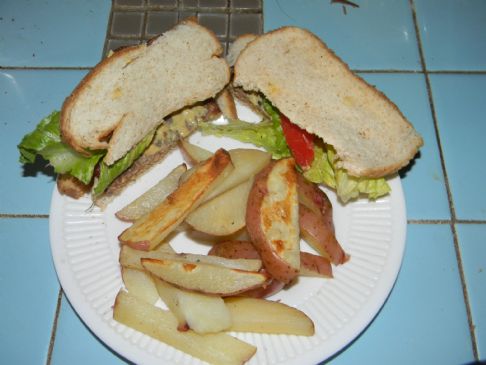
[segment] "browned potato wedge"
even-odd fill
[[[227,179],[217,187],[207,196],[206,201],[211,199],[224,192],[246,181],[255,175],[265,167],[271,161],[271,155],[267,152],[255,149],[233,149],[228,151],[231,157],[234,169]],[[186,155],[188,155],[191,161],[200,162],[206,160],[208,155],[210,152],[198,146],[191,144],[187,141],[181,142],[181,147]],[[181,177],[181,181],[185,181],[193,172],[189,170]]]
[[[208,253],[208,255],[218,256],[233,259],[243,258],[248,259],[261,259],[258,253],[251,242],[247,241],[233,240],[216,242]],[[261,287],[253,289],[240,293],[241,296],[259,298],[265,298],[275,294],[284,288],[285,284],[282,282],[272,278],[270,281]]]
[[[254,259],[261,258],[252,243],[248,241],[230,240],[215,243],[207,254],[233,259],[241,258]],[[332,268],[328,259],[321,256],[312,254],[307,252],[300,252],[300,268],[299,275],[303,276],[332,278]],[[267,291],[263,291],[264,288],[256,289],[254,293],[244,293],[245,296],[264,297],[277,293],[276,292],[277,287],[275,282]]]
[[[133,269],[144,270],[141,264],[141,258],[159,258],[167,253],[176,253],[169,244],[162,244],[154,250],[150,251],[145,251],[137,250],[125,245],[121,246],[119,257],[119,262],[122,267]]]
[[[254,179],[250,179],[235,187],[226,191],[214,198],[204,203],[188,215],[185,221],[195,230],[211,235],[218,236],[225,236],[230,235],[244,228],[246,224],[245,220],[248,195]]]
[[[194,174],[193,174],[161,203],[147,214],[136,220],[132,226],[127,229],[119,236],[119,240],[122,244],[126,244],[134,248],[142,250],[149,250],[153,249],[159,245],[167,235],[171,233],[187,216],[191,211],[197,208],[208,194],[220,183],[225,180],[233,168],[229,154],[226,150],[220,149],[213,156],[198,167]]]
[[[256,353],[256,347],[235,338],[225,333],[218,333],[201,335],[191,331],[182,332],[177,330],[178,323],[173,314],[144,302],[125,292],[120,291],[116,298],[114,307],[113,316],[115,320],[145,334],[154,338],[190,355],[212,364],[223,365],[241,365],[250,359]]]
[[[177,189],[179,180],[181,176],[187,169],[186,164],[181,164],[174,169],[165,177],[150,189],[144,193],[139,197],[117,212],[115,216],[124,221],[133,221],[143,216],[153,209],[165,199],[172,192]]]
[[[209,251],[207,255],[212,255],[232,259],[260,259],[260,256],[258,252],[250,241],[236,240],[228,240],[215,243]]]
[[[228,151],[231,157],[234,168],[231,174],[218,186],[208,195],[207,200],[211,199],[224,192],[246,181],[257,174],[260,171],[271,161],[271,155],[267,152],[254,149],[233,149]]]
[[[300,254],[301,262],[300,275],[303,276],[317,277],[332,278],[333,276],[332,271],[332,267],[330,262],[327,258],[317,255],[312,254],[307,252],[301,252]]]
[[[295,169],[295,163],[292,157],[272,162],[256,176],[252,189],[249,195],[246,216],[246,224],[248,233],[263,262],[265,269],[276,279],[285,283],[289,283],[298,275],[300,267],[300,245],[297,182],[297,173]]]
[[[178,320],[178,329],[184,331],[191,329],[197,333],[211,333],[220,332],[226,330],[231,326],[232,322],[231,314],[222,298],[218,296],[203,294],[180,289],[158,278],[154,278],[156,288],[160,297]]]
[[[257,271],[261,269],[262,263],[260,259],[256,259],[234,258],[236,259],[221,257],[204,255],[187,253],[178,253],[162,252],[156,256],[151,257],[147,256],[149,258],[154,258],[162,260],[176,260],[183,261],[189,263],[202,263],[204,264],[221,266],[232,269],[248,271]],[[148,252],[151,253],[152,251]]]
[[[244,297],[259,298],[264,299],[262,298],[267,298],[281,291],[285,287],[285,283],[284,283],[273,278],[271,278],[269,282],[260,287],[243,292],[237,295],[238,296]]]
[[[311,319],[303,312],[280,302],[254,298],[233,297],[231,298],[226,298],[225,301],[231,313],[234,322],[229,330],[237,332],[251,332],[273,334],[284,334],[308,336],[314,335],[314,325]]]
[[[124,284],[129,293],[151,304],[155,304],[159,298],[159,295],[154,284],[152,277],[147,272],[134,269],[124,268],[122,267],[121,271]]]
[[[313,212],[313,211],[302,204],[299,207],[299,218],[300,230],[302,238],[321,255],[329,259],[333,264],[337,265],[342,264],[348,260],[348,257],[338,242],[335,237],[334,231],[330,226],[330,222],[324,218],[321,214]]]
[[[332,212],[332,206],[326,194],[316,185],[306,180],[302,175],[298,174],[298,193],[300,205],[299,210],[299,220],[302,238],[310,245],[321,255],[328,258],[335,265],[341,264],[347,261],[348,257],[340,245],[335,236]]]
[[[180,259],[166,259],[160,260],[147,258],[141,260],[143,267],[157,277],[178,287],[203,293],[225,296],[237,294],[247,290],[262,286],[268,281],[269,277],[265,273],[235,269],[204,263],[195,263]]]

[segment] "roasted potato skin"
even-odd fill
[[[288,164],[285,176],[287,189],[291,190],[296,185],[297,173],[295,169],[295,163],[292,158],[273,161],[255,176],[254,182],[248,198],[246,216],[246,227],[251,240],[261,258],[265,268],[270,274],[274,278],[287,284],[299,275],[300,262],[299,257],[294,257],[294,264],[290,263],[289,260],[285,260],[276,252],[277,250],[284,251],[286,245],[284,241],[292,239],[283,233],[279,239],[273,239],[266,236],[266,232],[264,226],[270,226],[274,224],[274,218],[278,217],[285,224],[289,224],[297,235],[297,240],[296,245],[300,243],[298,220],[295,228],[292,219],[292,207],[298,210],[297,193],[286,192],[284,200],[278,201],[275,206],[264,206],[265,199],[273,192],[274,187],[269,186],[269,178],[278,164]],[[290,201],[289,198],[295,195],[295,201]]]
[[[261,259],[258,252],[250,241],[236,240],[230,240],[226,241],[216,242],[208,253],[208,255],[213,255],[233,259]],[[331,263],[328,258],[307,252],[302,252],[301,250],[300,255],[301,269],[299,273],[302,276],[306,276],[332,278],[333,276]],[[258,295],[265,295],[255,297],[265,297],[274,294],[285,286],[283,284],[274,279],[271,284],[264,288],[259,288],[253,291]],[[246,293],[245,291],[244,296],[253,296],[254,293]],[[271,294],[266,293],[271,290]],[[283,285],[277,285],[278,282]]]
[[[240,258],[245,259],[260,259],[260,256],[253,245],[250,241],[236,240],[228,240],[215,243],[212,247],[208,253],[208,255],[217,256],[223,257],[231,259],[236,259]]]
[[[237,259],[241,258],[246,259],[260,259],[258,252],[250,241],[234,240],[229,240],[215,243],[207,255],[218,256],[233,259]],[[265,298],[275,294],[284,288],[285,284],[282,282],[272,278],[266,284],[261,287],[240,293],[239,296],[258,298]]]
[[[335,265],[344,264],[349,258],[341,246],[336,238],[333,221],[332,205],[326,194],[316,185],[306,180],[302,175],[298,174],[297,181],[299,200],[299,223],[302,238],[308,243],[321,255],[328,258]]]
[[[321,255],[328,258],[335,265],[339,265],[345,263],[348,259],[348,257],[336,239],[332,225],[332,221],[330,221],[321,215],[312,211],[301,203],[299,206],[299,223],[302,237],[307,242]]]
[[[330,261],[326,258],[319,255],[312,254],[307,252],[301,252],[300,256],[301,258],[301,276],[313,276],[329,278],[333,278],[332,267]]]

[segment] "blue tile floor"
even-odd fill
[[[398,106],[424,137],[425,145],[411,167],[401,172],[407,207],[408,229],[404,260],[396,285],[377,317],[359,337],[325,364],[467,364],[486,360],[486,166],[484,162],[486,129],[486,2],[479,0],[429,0],[355,1],[357,8],[326,0],[264,0],[264,29],[270,30],[286,25],[302,26],[314,32],[367,81],[386,93]],[[0,182],[0,308],[4,317],[0,329],[2,362],[13,364],[126,364],[125,360],[106,347],[81,321],[60,290],[50,255],[48,217],[54,181],[47,166],[41,166],[42,173],[36,173],[19,165],[16,144],[42,118],[61,105],[64,99],[88,70],[99,61],[102,54],[111,4],[110,0],[62,1],[6,0],[0,3],[0,146],[2,178]]]

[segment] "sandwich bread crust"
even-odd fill
[[[353,73],[345,63],[340,59],[318,38],[306,30],[294,27],[284,27],[263,35],[252,41],[241,51],[234,68],[234,85],[248,91],[262,92],[276,107],[294,123],[311,133],[315,134],[334,147],[341,166],[354,176],[375,178],[390,175],[409,163],[423,143],[422,139],[396,106],[382,93]]]

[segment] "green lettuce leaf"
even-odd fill
[[[117,161],[112,165],[108,165],[101,161],[100,168],[100,173],[98,178],[93,189],[93,194],[96,196],[104,192],[107,187],[120,175],[130,167],[137,158],[141,156],[141,155],[150,144],[153,138],[154,133],[148,135],[143,139],[122,158]]]
[[[337,195],[341,201],[345,203],[362,195],[366,196],[370,199],[376,199],[387,194],[392,190],[384,178],[374,178],[355,177],[348,174],[345,169],[337,167],[338,160],[332,147],[327,145],[322,146],[316,144],[314,148],[315,154],[315,158],[310,168],[302,173],[309,180],[315,183],[322,183],[336,190]]]
[[[259,147],[263,148],[267,151],[272,154],[273,158],[278,159],[291,156],[290,151],[286,143],[280,123],[280,119],[278,113],[270,103],[264,102],[265,111],[271,116],[270,120],[263,119],[260,123],[251,123],[239,120],[231,120],[228,124],[222,125],[217,125],[210,123],[201,123],[200,128],[201,132],[205,135],[209,134],[221,137],[224,136],[232,138],[245,143],[251,143]]]
[[[94,152],[91,156],[85,156],[73,150],[61,141],[60,126],[59,121],[60,113],[55,111],[40,122],[34,131],[24,136],[18,147],[20,154],[19,162],[24,163],[34,163],[37,155],[39,155],[50,163],[53,167],[56,173],[68,173],[88,185],[93,177],[94,170],[98,162],[103,156],[105,152],[101,151]]]

